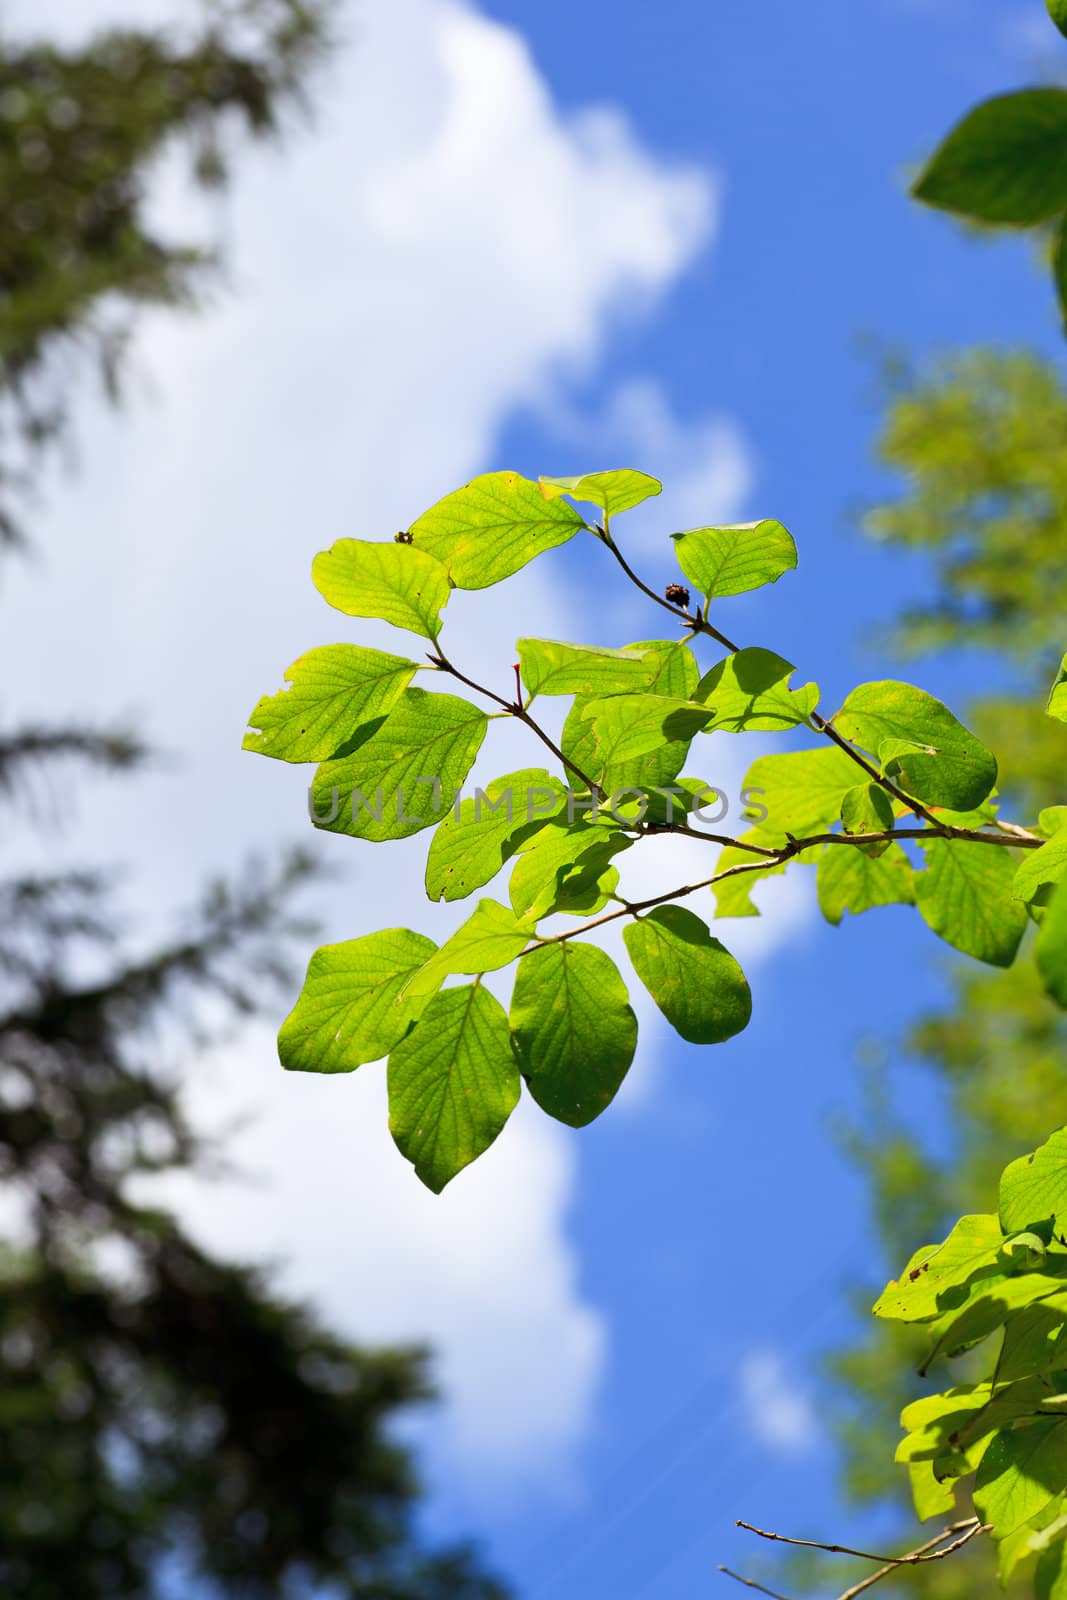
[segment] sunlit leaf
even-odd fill
[[[548,500],[565,494],[576,500],[600,506],[607,518],[621,513],[660,493],[663,485],[653,477],[632,469],[617,469],[572,477],[550,478],[542,477],[539,481],[542,492]]]
[[[484,474],[439,501],[410,526],[411,548],[425,552],[444,564],[453,584],[462,589],[483,589],[513,575],[538,555],[567,541],[586,524],[580,515],[564,499],[547,500],[537,484],[511,471]]]
[[[977,1213],[961,1217],[943,1244],[926,1247],[913,1256],[899,1280],[892,1280],[874,1305],[874,1314],[891,1320],[918,1321],[929,1320],[963,1301],[966,1296],[966,1287],[977,1275],[990,1276],[1000,1273],[999,1253],[1003,1238],[998,1217]]]
[[[804,724],[819,702],[818,686],[811,682],[795,690],[787,686],[795,667],[769,650],[751,648],[738,651],[717,664],[701,680],[694,698],[714,713],[711,732],[778,731]]]
[[[426,893],[431,900],[458,901],[491,881],[513,855],[523,839],[535,833],[565,804],[566,790],[560,781],[541,768],[523,770],[497,778],[451,809],[437,827],[429,848],[425,876]]]
[[[1015,1233],[1050,1218],[1061,1233],[1067,1223],[1067,1129],[1061,1129],[1052,1135],[1038,1150],[1009,1164],[1001,1175],[999,1207],[1001,1224],[1005,1234]]]
[[[1005,967],[1012,965],[1028,921],[1024,905],[1013,897],[1012,886],[1015,868],[1009,850],[935,838],[922,844],[928,869],[914,876],[915,900],[928,926],[955,949],[991,965]]]
[[[429,996],[439,989],[445,978],[455,974],[478,975],[508,966],[529,942],[535,931],[536,918],[519,919],[512,909],[490,899],[481,899],[470,917],[449,937],[412,978],[404,995],[416,998]]]
[[[664,1016],[684,1039],[695,1044],[714,1044],[731,1038],[747,1026],[751,1016],[751,992],[740,965],[718,940],[713,938],[705,923],[688,909],[667,904],[628,924],[624,931],[624,941],[635,970]]]
[[[605,819],[593,825],[577,820],[571,824],[561,815],[529,840],[517,858],[511,876],[509,890],[513,908],[518,916],[541,918],[558,911],[589,916],[601,909],[606,897],[614,888],[619,876],[609,867],[613,856],[628,848],[634,840]]]
[[[893,844],[884,855],[873,857],[856,848],[845,845],[827,845],[818,861],[816,880],[820,909],[831,924],[839,925],[845,912],[855,915],[870,909],[895,904],[913,905],[915,898],[913,883],[915,875],[906,854],[899,845]]]
[[[974,1493],[975,1510],[982,1520],[993,1525],[995,1539],[1004,1539],[1028,1522],[1061,1492],[1067,1480],[1067,1418],[1040,1418],[997,1433],[977,1470]]]
[[[928,805],[964,811],[979,805],[991,792],[997,780],[997,761],[979,740],[965,728],[939,700],[912,685],[892,680],[862,684],[851,692],[832,722],[841,734],[879,758],[886,775],[904,789],[907,794]]]
[[[616,650],[550,640],[519,638],[516,646],[523,681],[531,695],[544,694],[552,695],[575,694],[586,695],[611,694],[649,688],[661,672],[661,663],[655,651],[635,648]]]
[[[675,553],[683,572],[708,600],[726,597],[749,591],[776,581],[787,571],[797,567],[797,553],[793,538],[779,521],[765,519],[757,522],[701,528],[674,535]]]
[[[418,1026],[391,1053],[388,1066],[390,1129],[398,1148],[415,1167],[418,1178],[437,1194],[455,1175],[489,1147],[501,1131],[520,1096],[520,1079],[505,1012],[498,1001],[479,985],[448,989],[430,999]]]
[[[450,587],[446,569],[430,555],[405,544],[372,542],[343,538],[315,557],[312,570],[313,580],[323,597],[334,607],[351,616],[377,618],[435,640],[441,628],[440,614],[449,599]]]
[[[418,669],[415,662],[368,648],[344,644],[313,649],[293,663],[284,675],[290,687],[272,696],[261,698],[252,712],[242,748],[292,762],[317,762],[334,757],[361,724],[387,714]]]
[[[1062,882],[1055,892],[1045,914],[1038,936],[1035,949],[1037,967],[1046,991],[1061,1008],[1067,1009],[1067,886]]]
[[[636,1048],[637,1025],[622,978],[611,959],[596,946],[571,941],[549,944],[522,958],[518,968],[510,1014],[511,1026],[523,1073],[533,1098],[551,1117],[580,1128],[595,1119],[612,1101],[628,1070]]]
[[[348,1072],[366,1062],[383,1058],[421,1014],[424,1002],[411,997],[401,998],[414,973],[435,953],[434,941],[407,929],[389,929],[339,944],[325,946],[313,953],[300,997],[281,1029],[278,1042],[280,1059],[286,1069],[327,1073]]]
[[[1052,686],[1047,704],[1047,714],[1061,721],[1067,722],[1067,655],[1065,655],[1060,666],[1057,677]]]
[[[452,806],[481,746],[487,726],[486,714],[466,700],[411,688],[405,691],[384,723],[350,754],[319,766],[313,781],[311,798],[314,824],[322,829],[377,841],[407,837],[439,822]]]

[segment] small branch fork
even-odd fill
[[[792,1538],[773,1532],[768,1532],[740,1519],[735,1525],[764,1539],[832,1554],[841,1554],[878,1564],[878,1569],[838,1596],[836,1600],[852,1600],[900,1569],[941,1560],[961,1549],[975,1537],[990,1531],[991,1525],[982,1523],[976,1516],[949,1525],[927,1542],[898,1557],[882,1556],[836,1544]],[[788,1600],[784,1596],[721,1565],[719,1571],[736,1582],[776,1600]]]
[[[1017,849],[1039,849],[1046,841],[1018,825],[997,820],[992,830],[941,823],[935,813],[904,792],[834,728],[832,721],[812,712],[810,724],[843,751],[873,781],[927,826],[858,834],[820,833],[799,839],[787,834],[787,844],[773,849],[729,836],[704,832],[684,822],[653,823],[642,828],[644,834],[675,832],[750,854],[754,861],[734,865],[705,879],[637,903],[616,898],[618,908],[561,934],[533,941],[521,955],[545,946],[573,939],[616,919],[632,916],[701,891],[737,875],[768,870],[786,863],[807,849],[818,845],[859,847],[902,840],[939,838]],[[603,789],[569,758],[523,704],[520,668],[515,666],[516,697],[512,701],[466,675],[437,648],[426,654],[432,666],[448,674],[502,708],[498,714],[513,717],[525,724],[600,806],[609,800]],[[666,610],[693,632],[710,636],[733,654],[740,648],[708,622],[699,606],[694,613],[658,595],[636,574],[612,538],[608,525],[593,528],[596,537],[606,546],[631,582],[645,595]]]

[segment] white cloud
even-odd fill
[[[247,161],[226,213],[236,296],[198,322],[149,319],[136,351],[144,394],[131,416],[89,419],[80,478],[55,499],[43,536],[50,569],[9,576],[0,667],[18,678],[22,715],[132,707],[159,742],[182,753],[183,768],[101,793],[87,804],[75,838],[47,840],[47,854],[137,858],[141,915],[156,922],[208,868],[300,831],[305,774],[239,753],[246,712],[305,648],[359,633],[318,599],[306,577],[312,553],[338,535],[388,533],[488,461],[499,426],[517,409],[567,395],[568,375],[594,365],[616,316],[648,312],[713,231],[716,187],[711,175],[668,166],[645,152],[623,118],[605,108],[565,118],[555,107],[520,37],[453,0],[394,0],[354,11],[353,46],[333,69],[314,133]],[[282,1252],[292,1282],[313,1291],[359,1336],[432,1338],[450,1397],[444,1434],[466,1464],[501,1484],[534,1468],[556,1479],[591,1416],[606,1332],[584,1295],[565,1225],[577,1142],[543,1119],[519,1115],[498,1146],[438,1201],[426,1195],[387,1139],[380,1070],[322,1082],[282,1075],[267,1032],[257,1031],[201,1069],[194,1098],[205,1116],[250,1105],[258,1121],[234,1142],[234,1158],[267,1180],[257,1190],[184,1188],[183,1205],[207,1238],[252,1256]],[[575,435],[676,477],[676,518],[688,505],[731,510],[747,479],[742,447],[723,423],[673,417],[658,387],[632,384]],[[320,907],[333,940],[407,920],[440,938],[459,918],[454,908],[428,906],[420,892],[423,845],[370,847],[318,834],[312,842],[334,880]],[[472,673],[507,684],[516,633],[581,630],[552,559],[487,597],[454,595],[448,627]],[[498,771],[531,763],[520,729],[494,722],[491,761]],[[166,214],[185,225],[199,214],[172,184]],[[116,17],[120,6],[79,4],[79,23]],[[33,19],[45,25],[70,7],[34,3]],[[131,2],[134,19],[173,11]],[[670,864],[689,871],[684,845]]]
[[[742,1362],[740,1373],[742,1396],[750,1426],[755,1434],[769,1449],[782,1454],[797,1455],[809,1451],[818,1436],[818,1423],[810,1396],[797,1382],[778,1353],[767,1350],[751,1352]]]

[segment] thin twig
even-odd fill
[[[840,1595],[837,1600],[853,1600],[882,1580],[903,1568],[942,1560],[960,1549],[976,1536],[990,1531],[992,1525],[984,1524],[975,1516],[947,1526],[938,1534],[923,1544],[899,1557],[885,1557],[838,1544],[794,1538],[765,1530],[739,1519],[736,1525],[766,1540],[881,1563],[877,1571],[869,1575]],[[720,1565],[719,1570],[736,1581],[778,1600],[787,1598]]]
[[[957,1539],[940,1549],[934,1549],[927,1553],[930,1545],[887,1564],[839,1596],[837,1600],[853,1600],[877,1583],[905,1566],[923,1564],[941,1560],[959,1550],[977,1535],[990,1531],[992,1525],[982,1524],[975,1518],[973,1525]]]
[[[732,654],[740,648],[713,626],[701,615],[695,615],[658,595],[636,575],[609,533],[605,531],[601,540],[611,552],[627,576],[644,594],[673,615],[693,631],[705,634],[713,638]]]
[[[597,798],[605,798],[603,792],[559,747],[519,701],[511,702],[486,686],[478,683],[463,673],[438,651],[434,654],[428,654],[428,658],[438,669],[447,673],[500,706],[504,712],[525,724],[569,771]]]
[[[789,1598],[776,1591],[770,1589],[752,1579],[743,1576],[720,1564],[717,1571],[743,1585],[775,1600],[789,1600]]]
[[[893,1565],[912,1564],[928,1558],[925,1553],[932,1550],[946,1539],[967,1529],[970,1538],[980,1525],[977,1517],[971,1517],[948,1526],[932,1539],[901,1557],[884,1556],[833,1543],[800,1539],[761,1529],[741,1519],[737,1519],[735,1525],[768,1541],[785,1543],[794,1546],[818,1550],[830,1554],[840,1554],[881,1564]]]

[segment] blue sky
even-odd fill
[[[227,294],[197,324],[146,323],[133,413],[116,422],[87,400],[81,472],[55,486],[47,530],[50,570],[17,578],[15,627],[0,647],[25,666],[29,706],[127,704],[182,753],[182,772],[92,800],[65,848],[139,858],[135,908],[147,930],[207,866],[299,831],[302,781],[237,753],[243,715],[301,650],[342,635],[306,583],[310,555],[338,535],[388,533],[477,470],[507,465],[531,474],[633,464],[669,478],[665,499],[634,525],[634,549],[658,582],[671,576],[662,536],[696,517],[779,516],[797,536],[801,569],[774,588],[732,604],[735,631],[790,657],[835,700],[855,681],[896,671],[863,635],[924,583],[922,565],[861,544],[851,514],[886,488],[870,456],[879,410],[873,343],[915,354],[985,339],[1060,350],[1050,288],[1022,242],[976,243],[906,198],[906,171],[974,99],[1050,71],[1058,42],[1040,7],[986,0],[783,0],[537,1],[398,0],[353,10],[353,43],[330,73],[318,121],[283,158],[256,156],[222,215],[197,212],[176,173],[163,174],[162,216],[224,231],[234,265]],[[845,1284],[866,1262],[862,1189],[837,1154],[827,1122],[858,1104],[857,1043],[897,1032],[937,988],[941,948],[904,909],[875,913],[835,931],[813,917],[809,890],[786,889],[762,924],[722,932],[750,965],[756,1016],[739,1041],[705,1052],[669,1040],[647,1014],[635,1089],[580,1136],[524,1115],[440,1203],[423,1194],[384,1134],[380,1081],[279,1083],[268,1026],[200,1066],[189,1092],[206,1119],[254,1104],[263,1119],[242,1150],[262,1185],[211,1193],[178,1184],[168,1195],[214,1243],[279,1258],[287,1281],[364,1337],[428,1337],[438,1349],[447,1404],[416,1431],[432,1492],[424,1522],[435,1535],[474,1534],[523,1596],[683,1600],[752,1556],[731,1528],[736,1516],[814,1536],[848,1532],[820,1415],[818,1355],[846,1332]],[[476,660],[506,673],[517,632],[650,634],[648,615],[604,598],[593,549],[513,581],[493,623],[463,612]],[[330,938],[353,936],[407,912],[435,933],[441,908],[418,909],[418,855],[402,854],[399,888],[345,841],[318,841],[340,881],[320,907]],[[948,660],[921,668],[925,686],[958,701],[981,664]],[[91,1],[94,17],[166,15],[165,0]],[[728,788],[743,771],[744,752],[717,754]],[[527,764],[522,745],[508,745],[497,769]],[[64,664],[46,644],[60,626],[69,644]],[[48,0],[43,13],[70,27],[68,7]]]

